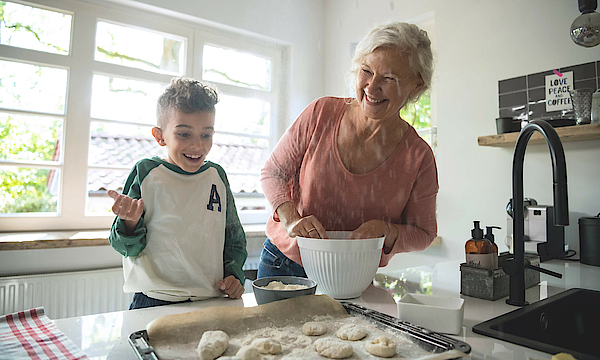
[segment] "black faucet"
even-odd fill
[[[523,167],[525,152],[528,142],[535,131],[539,131],[543,136],[548,144],[552,161],[553,175],[553,188],[554,220],[555,224],[565,226],[569,224],[569,218],[567,188],[566,163],[562,144],[558,135],[552,126],[543,120],[530,122],[522,129],[516,143],[513,161],[512,197],[513,213],[513,258],[506,260],[501,267],[510,277],[509,297],[505,302],[511,305],[522,306],[529,304],[525,299],[525,288],[524,269],[528,268],[561,278],[563,275],[535,266],[531,266],[524,256],[524,214],[523,191]]]

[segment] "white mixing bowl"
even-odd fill
[[[375,276],[379,264],[384,241],[384,237],[368,239],[347,239],[349,231],[327,231],[329,239],[317,239],[301,237],[296,237],[300,252],[303,266],[309,279],[316,281],[320,292],[328,295],[336,299],[347,299],[359,297],[362,293],[371,283]]]

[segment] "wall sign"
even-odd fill
[[[545,101],[546,105],[546,112],[561,110],[568,110],[572,109],[571,99],[569,91],[573,88],[573,71],[562,73],[555,72],[554,74],[545,76],[545,85],[546,97]]]

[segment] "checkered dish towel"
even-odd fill
[[[9,359],[13,360],[28,359],[67,359],[71,360],[88,358],[65,334],[61,332],[45,314],[43,306],[38,308],[22,311],[0,317],[0,360]]]

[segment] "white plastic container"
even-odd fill
[[[409,322],[435,332],[458,335],[462,327],[464,312],[464,299],[459,298],[439,297],[429,295],[415,294],[406,294],[397,302],[398,312],[398,319]]]
[[[317,239],[300,237],[296,237],[300,252],[303,266],[309,279],[317,282],[319,292],[330,296],[336,299],[349,299],[359,297],[362,293],[372,282],[376,274],[379,264],[384,241],[384,237],[369,239],[346,239],[350,232],[342,231],[327,231],[329,239]]]

